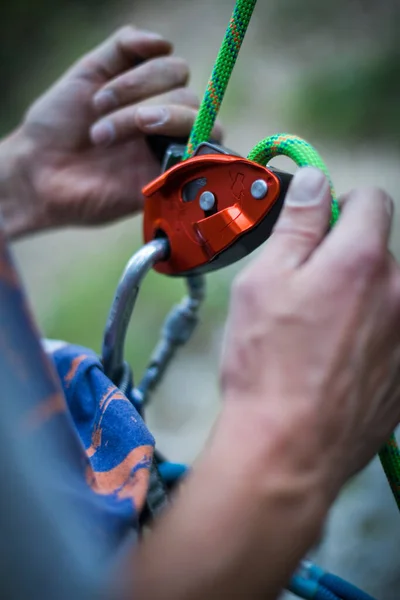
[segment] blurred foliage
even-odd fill
[[[400,147],[400,52],[384,52],[371,58],[362,65],[359,61],[349,60],[346,64],[342,62],[330,64],[327,68],[320,69],[301,79],[287,102],[288,120],[295,124],[300,123],[309,131],[319,137],[332,138],[350,143],[359,143],[364,140],[376,143],[389,143]]]
[[[398,34],[398,24],[400,16],[400,3],[396,0],[387,0],[379,3],[374,0],[353,0],[349,2],[345,0],[336,0],[336,2],[322,2],[318,0],[309,0],[305,3],[301,3],[296,0],[279,0],[268,3],[259,2],[256,10],[268,10],[276,36],[284,36],[285,44],[297,43],[311,33],[322,32],[326,38],[334,38],[341,44],[352,45],[363,40],[370,45],[395,45]]]
[[[286,104],[288,121],[303,122],[322,135],[337,141],[346,139],[363,141],[378,137],[385,141],[396,142],[400,133],[399,119],[396,108],[400,100],[398,33],[400,18],[400,1],[386,0],[382,4],[371,0],[338,0],[334,3],[327,3],[316,0],[300,3],[296,0],[258,2],[253,28],[253,36],[256,31],[259,44],[281,54],[288,53],[301,60],[309,58],[309,68],[302,69],[299,83]],[[134,0],[127,4],[120,0],[112,4],[107,0],[60,0],[56,3],[45,0],[16,0],[10,3],[3,3],[0,25],[0,76],[5,92],[0,100],[0,130],[6,131],[16,124],[30,100],[38,94],[73,60],[109,32],[110,14],[127,11],[135,6]],[[240,99],[248,91],[234,76],[228,97],[236,99],[228,105],[224,104],[224,115],[229,115],[243,104]],[[170,6],[160,0],[149,0],[150,5],[168,12]],[[227,14],[235,0],[226,0],[223,4]],[[205,2],[205,11],[209,12],[210,6]]]
[[[108,0],[59,0],[55,2],[48,0],[14,0],[10,2],[3,2],[1,8],[0,31],[0,79],[2,83],[3,94],[0,100],[0,130],[5,132],[17,124],[28,104],[59,76],[62,71],[83,52],[97,42],[105,27],[110,4]]]
[[[331,3],[310,0],[306,3],[300,3],[296,0],[282,0],[271,5],[271,20],[274,24],[271,37],[284,39],[281,52],[296,53],[301,65],[300,75],[286,104],[286,118],[295,127],[300,124],[311,132],[336,142],[386,142],[398,146],[400,137],[400,117],[398,109],[400,101],[400,50],[398,40],[400,16],[400,1],[388,0],[379,4],[373,0],[355,0],[348,2],[341,0]]]

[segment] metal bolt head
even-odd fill
[[[251,187],[251,194],[254,198],[259,200],[264,198],[266,195],[268,190],[268,186],[266,182],[262,179],[258,179],[253,182],[253,183]]]
[[[210,210],[214,207],[215,203],[215,197],[213,193],[209,191],[206,191],[201,194],[199,201],[201,209],[205,211],[209,211]]]

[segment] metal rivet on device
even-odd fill
[[[209,211],[210,210],[214,207],[215,203],[215,197],[213,193],[209,191],[206,191],[201,194],[199,201],[201,209],[205,211]]]
[[[268,186],[266,182],[262,179],[258,179],[253,182],[253,183],[251,187],[251,195],[256,199],[263,199],[266,195],[268,190]]]

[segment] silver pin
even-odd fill
[[[259,179],[254,181],[251,187],[251,193],[254,198],[259,200],[264,198],[266,195],[268,190],[268,186],[266,182],[261,179]]]
[[[215,203],[215,197],[213,193],[209,191],[204,191],[201,195],[199,200],[200,206],[204,211],[208,211],[212,209],[214,207]]]

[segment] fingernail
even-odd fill
[[[286,198],[286,204],[292,206],[316,205],[320,203],[328,186],[329,186],[327,179],[321,171],[315,167],[304,167],[296,173]]]
[[[144,127],[155,127],[163,125],[167,121],[168,117],[168,112],[166,108],[156,107],[142,107],[137,110],[137,117],[140,123]]]
[[[111,144],[115,138],[115,128],[111,121],[105,119],[95,124],[91,129],[90,133],[92,141],[95,145],[104,146]]]
[[[119,103],[117,98],[115,92],[111,90],[102,90],[95,95],[93,99],[93,103],[95,108],[99,113],[103,113],[111,110],[117,107]]]

